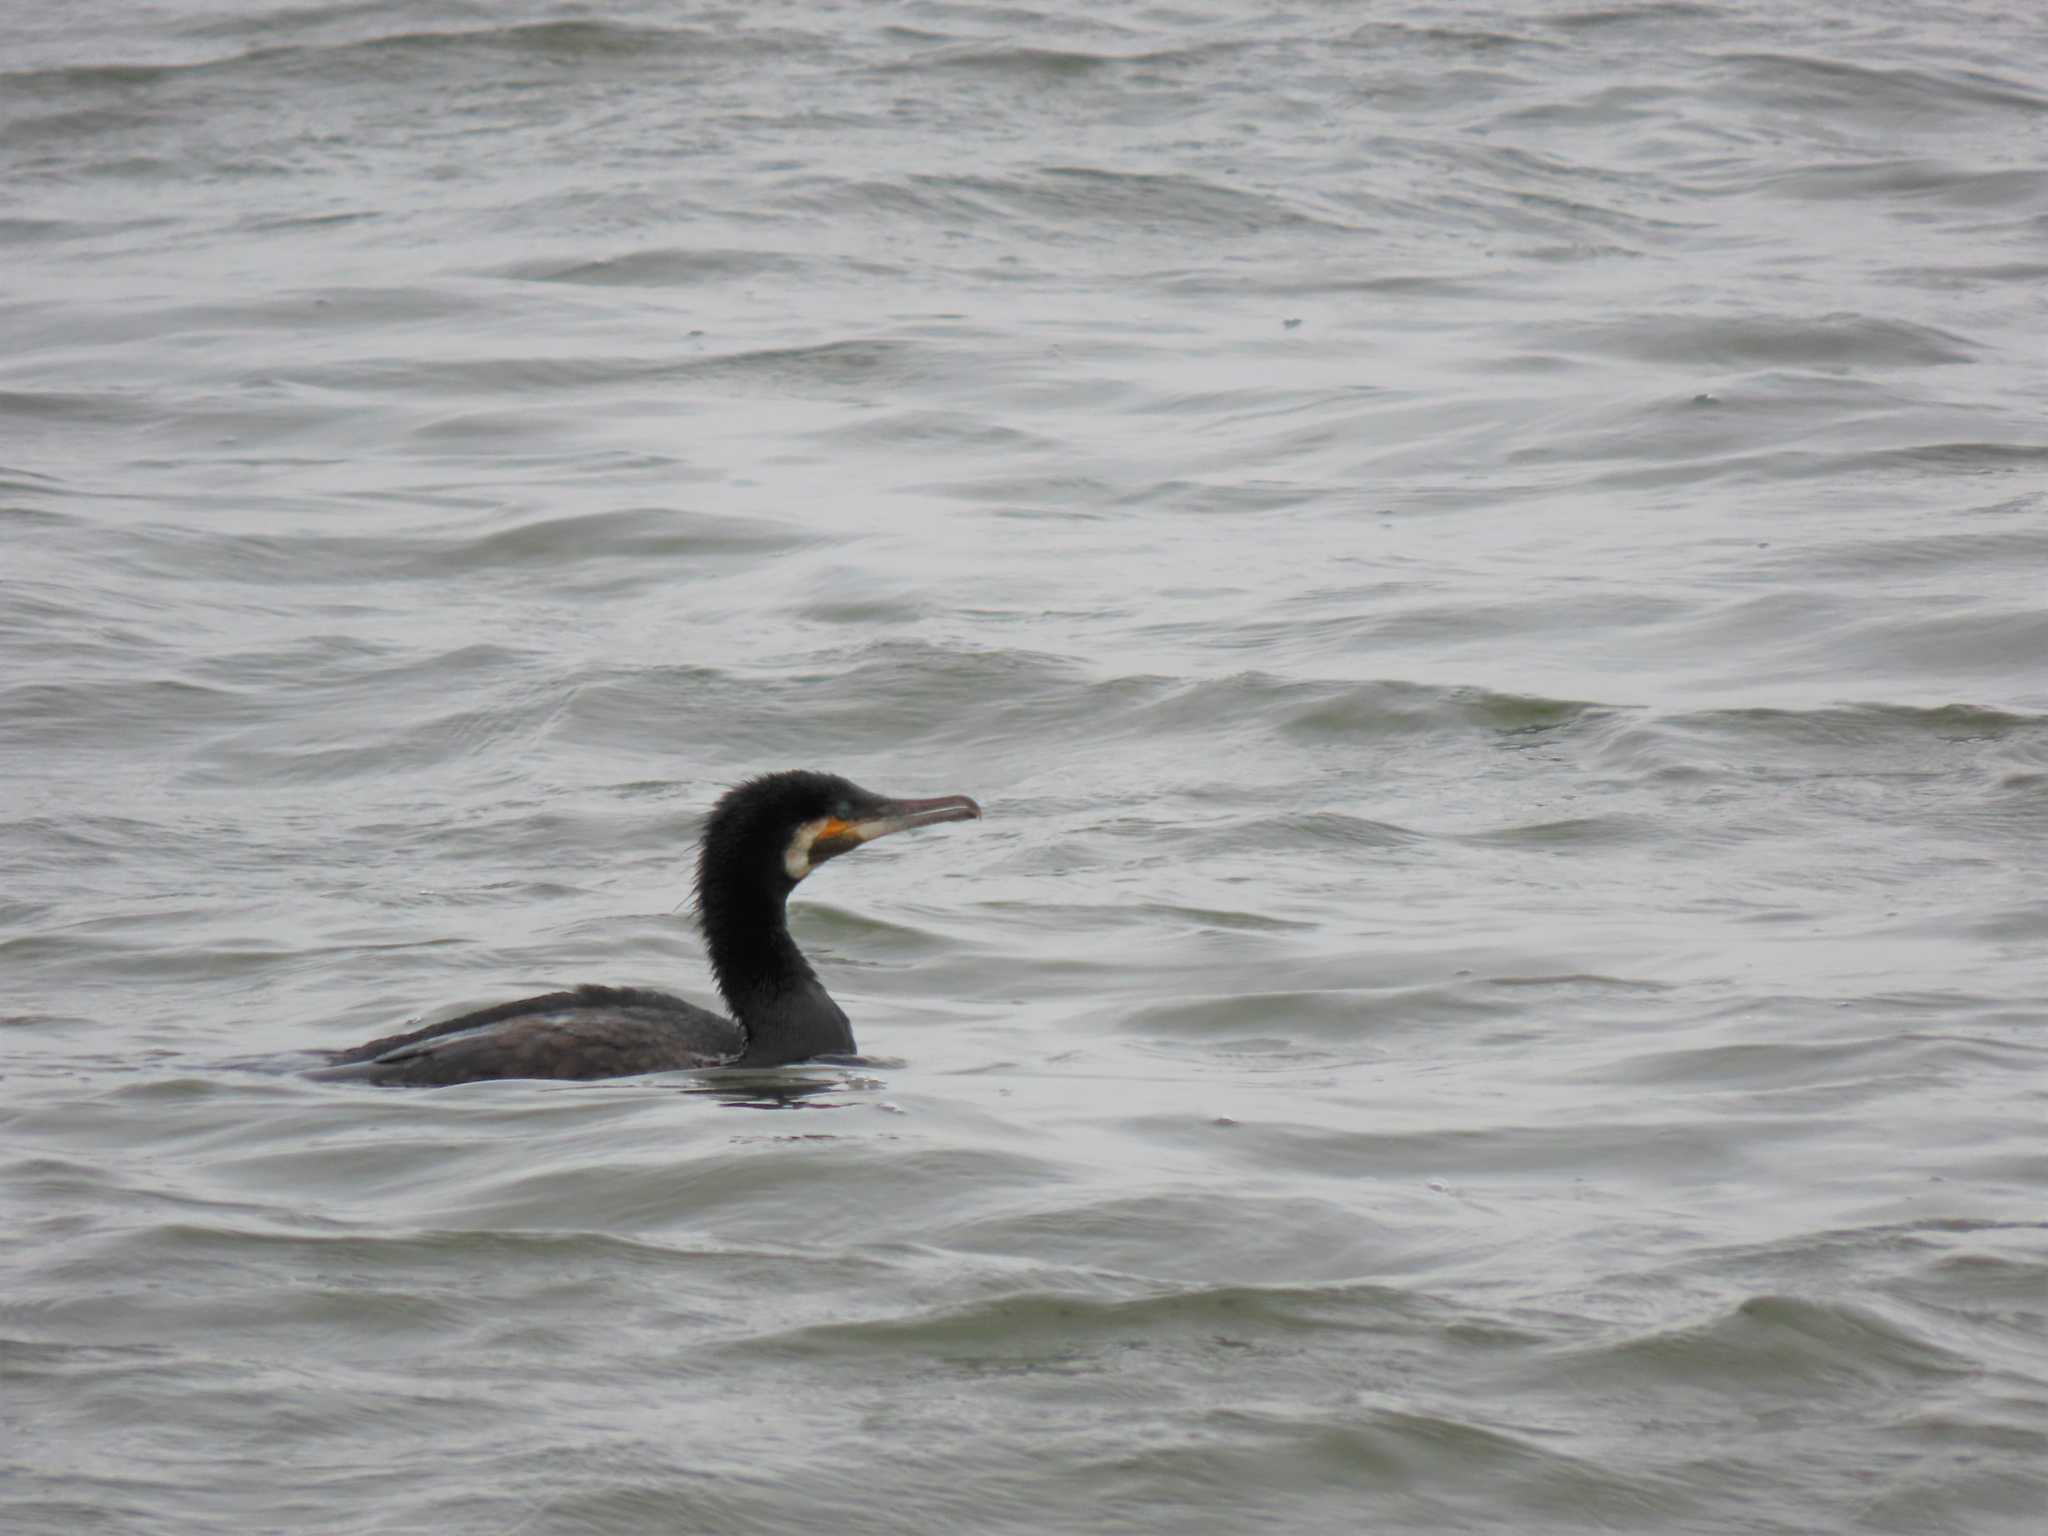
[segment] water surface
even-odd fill
[[[0,1523],[11,1531],[722,1532],[2037,1532],[2048,1487],[2048,1288],[2042,954],[2048,933],[2048,353],[2043,353],[2048,43],[2019,8],[1964,4],[1340,6],[304,4],[86,2],[12,18],[0,70],[0,1329]],[[894,794],[973,793],[990,817],[867,850],[805,885],[794,922],[872,1058],[866,1067],[404,1093],[308,1082],[285,1067],[420,1015],[591,979],[709,992],[684,899],[695,833],[723,784],[778,765],[820,765]]]

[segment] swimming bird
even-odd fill
[[[713,1066],[770,1067],[857,1050],[850,1024],[797,946],[786,924],[787,897],[817,866],[874,839],[907,829],[982,816],[978,803],[962,795],[900,800],[877,795],[833,774],[798,770],[772,773],[739,784],[720,798],[707,821],[699,852],[695,884],[698,913],[717,987],[733,1017],[725,1017],[661,991],[588,985],[515,1001],[329,1053],[329,1064],[315,1075],[391,1085],[435,1086],[492,1078],[588,1079]]]

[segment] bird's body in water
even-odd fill
[[[878,796],[834,775],[799,770],[770,774],[739,785],[721,798],[706,824],[696,874],[697,907],[718,989],[733,1015],[729,1018],[659,991],[591,986],[510,1002],[336,1052],[319,1075],[393,1085],[441,1085],[491,1078],[596,1078],[715,1066],[774,1066],[857,1050],[850,1025],[788,933],[785,905],[789,894],[818,864],[893,831],[981,816],[979,805],[962,795],[904,801]]]

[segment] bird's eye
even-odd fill
[[[851,804],[843,799],[835,803],[832,814],[839,820],[851,820]]]

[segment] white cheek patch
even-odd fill
[[[801,824],[794,833],[784,853],[785,872],[792,881],[800,881],[812,871],[810,852],[815,840],[831,818],[819,817]]]

